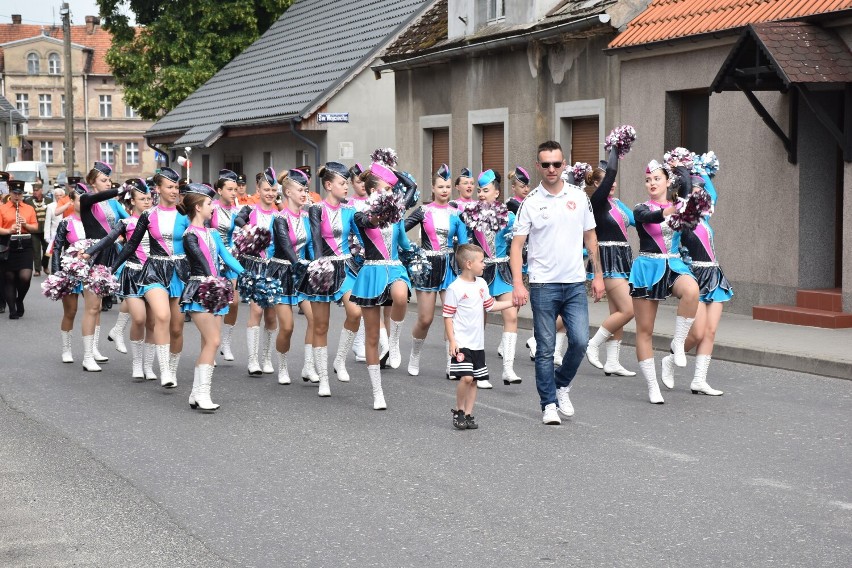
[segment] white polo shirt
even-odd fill
[[[590,202],[585,192],[580,188],[565,182],[561,191],[553,196],[539,184],[524,200],[517,215],[514,228],[514,235],[527,235],[528,251],[528,272],[531,283],[576,283],[585,281],[586,275],[582,252],[584,244],[583,233],[596,227]]]

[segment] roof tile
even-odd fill
[[[615,49],[674,39],[693,35],[741,28],[749,24],[801,17],[852,9],[852,0],[652,0],[646,9],[626,25],[626,29],[609,44],[609,48]]]
[[[92,34],[88,33],[85,25],[73,25],[71,29],[71,42],[88,47],[93,50],[93,60],[91,73],[101,75],[111,75],[112,71],[106,63],[105,56],[112,43],[111,34],[99,26],[95,26]],[[44,35],[61,40],[65,38],[61,27],[40,25],[0,23],[0,45],[15,41],[37,37]],[[3,50],[0,46],[0,71],[4,70],[3,57]]]

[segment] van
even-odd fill
[[[48,177],[47,166],[44,162],[36,161],[20,161],[18,162],[12,162],[7,165],[6,170],[11,175],[13,180],[20,180],[25,182],[25,195],[31,195],[33,190],[33,184],[39,177],[43,183],[43,187],[47,190],[49,181]]]

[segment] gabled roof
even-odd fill
[[[652,0],[644,11],[628,23],[627,28],[609,44],[609,49],[618,49],[715,32],[737,30],[749,24],[806,17],[852,9],[852,0]]]
[[[419,18],[409,26],[401,36],[382,53],[382,60],[388,64],[378,68],[392,67],[394,62],[418,56],[459,48],[459,55],[463,57],[465,46],[472,46],[502,38],[508,38],[532,32],[545,33],[551,29],[555,35],[561,32],[560,26],[603,13],[619,0],[562,0],[554,3],[554,7],[542,18],[536,21],[522,24],[508,24],[501,20],[484,26],[474,33],[463,37],[448,39],[448,0],[436,0],[434,4]]]
[[[112,43],[112,38],[111,34],[99,26],[94,26],[93,33],[89,34],[85,25],[73,25],[71,29],[71,38],[72,44],[92,49],[93,53],[92,66],[89,72],[98,75],[111,75],[112,71],[106,63],[105,56]],[[4,23],[0,25],[0,45],[31,38],[38,38],[44,36],[60,40],[65,39],[60,26],[52,26]],[[0,72],[4,72],[3,50],[0,46]]]
[[[178,146],[192,146],[212,143],[229,126],[280,123],[295,117],[308,117],[371,62],[376,53],[395,37],[399,29],[419,13],[426,0],[298,0],[254,43],[224,67],[202,86],[161,119],[146,133],[147,137],[182,135],[174,144]]]
[[[852,53],[836,33],[813,24],[798,22],[770,22],[748,26],[730,53],[711,86],[712,91],[738,90],[737,84],[746,85],[752,90],[786,90],[792,83],[807,84],[843,84],[852,82]]]

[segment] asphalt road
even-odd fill
[[[691,395],[682,375],[662,406],[650,405],[641,378],[608,378],[584,362],[571,394],[578,414],[557,428],[541,425],[531,361],[522,353],[516,366],[524,384],[479,393],[476,431],[456,431],[450,426],[455,384],[443,379],[443,344],[437,320],[424,350],[422,376],[413,379],[405,371],[409,342],[405,338],[403,367],[383,373],[388,411],[374,412],[366,369],[350,357],[351,384],[332,382],[332,398],[321,399],[307,382],[279,387],[273,374],[251,379],[244,372],[245,340],[236,333],[236,363],[221,363],[214,377],[213,397],[223,408],[209,416],[187,407],[198,334],[189,324],[177,389],[167,391],[154,382],[133,383],[128,360],[104,341],[101,350],[111,358],[101,374],[83,372],[80,336],[75,338],[75,365],[59,362],[59,306],[42,298],[34,286],[24,319],[0,321],[0,566],[566,566],[852,566],[852,382],[717,361],[711,366],[710,383],[727,393],[718,398]],[[499,377],[499,328],[487,326],[491,375]],[[300,340],[289,363],[293,376],[301,366]],[[635,370],[633,350],[623,351],[623,363]],[[115,310],[104,315],[104,336],[114,320]],[[332,329],[339,329],[341,310],[335,308]],[[302,337],[304,322],[298,319],[295,337]]]

